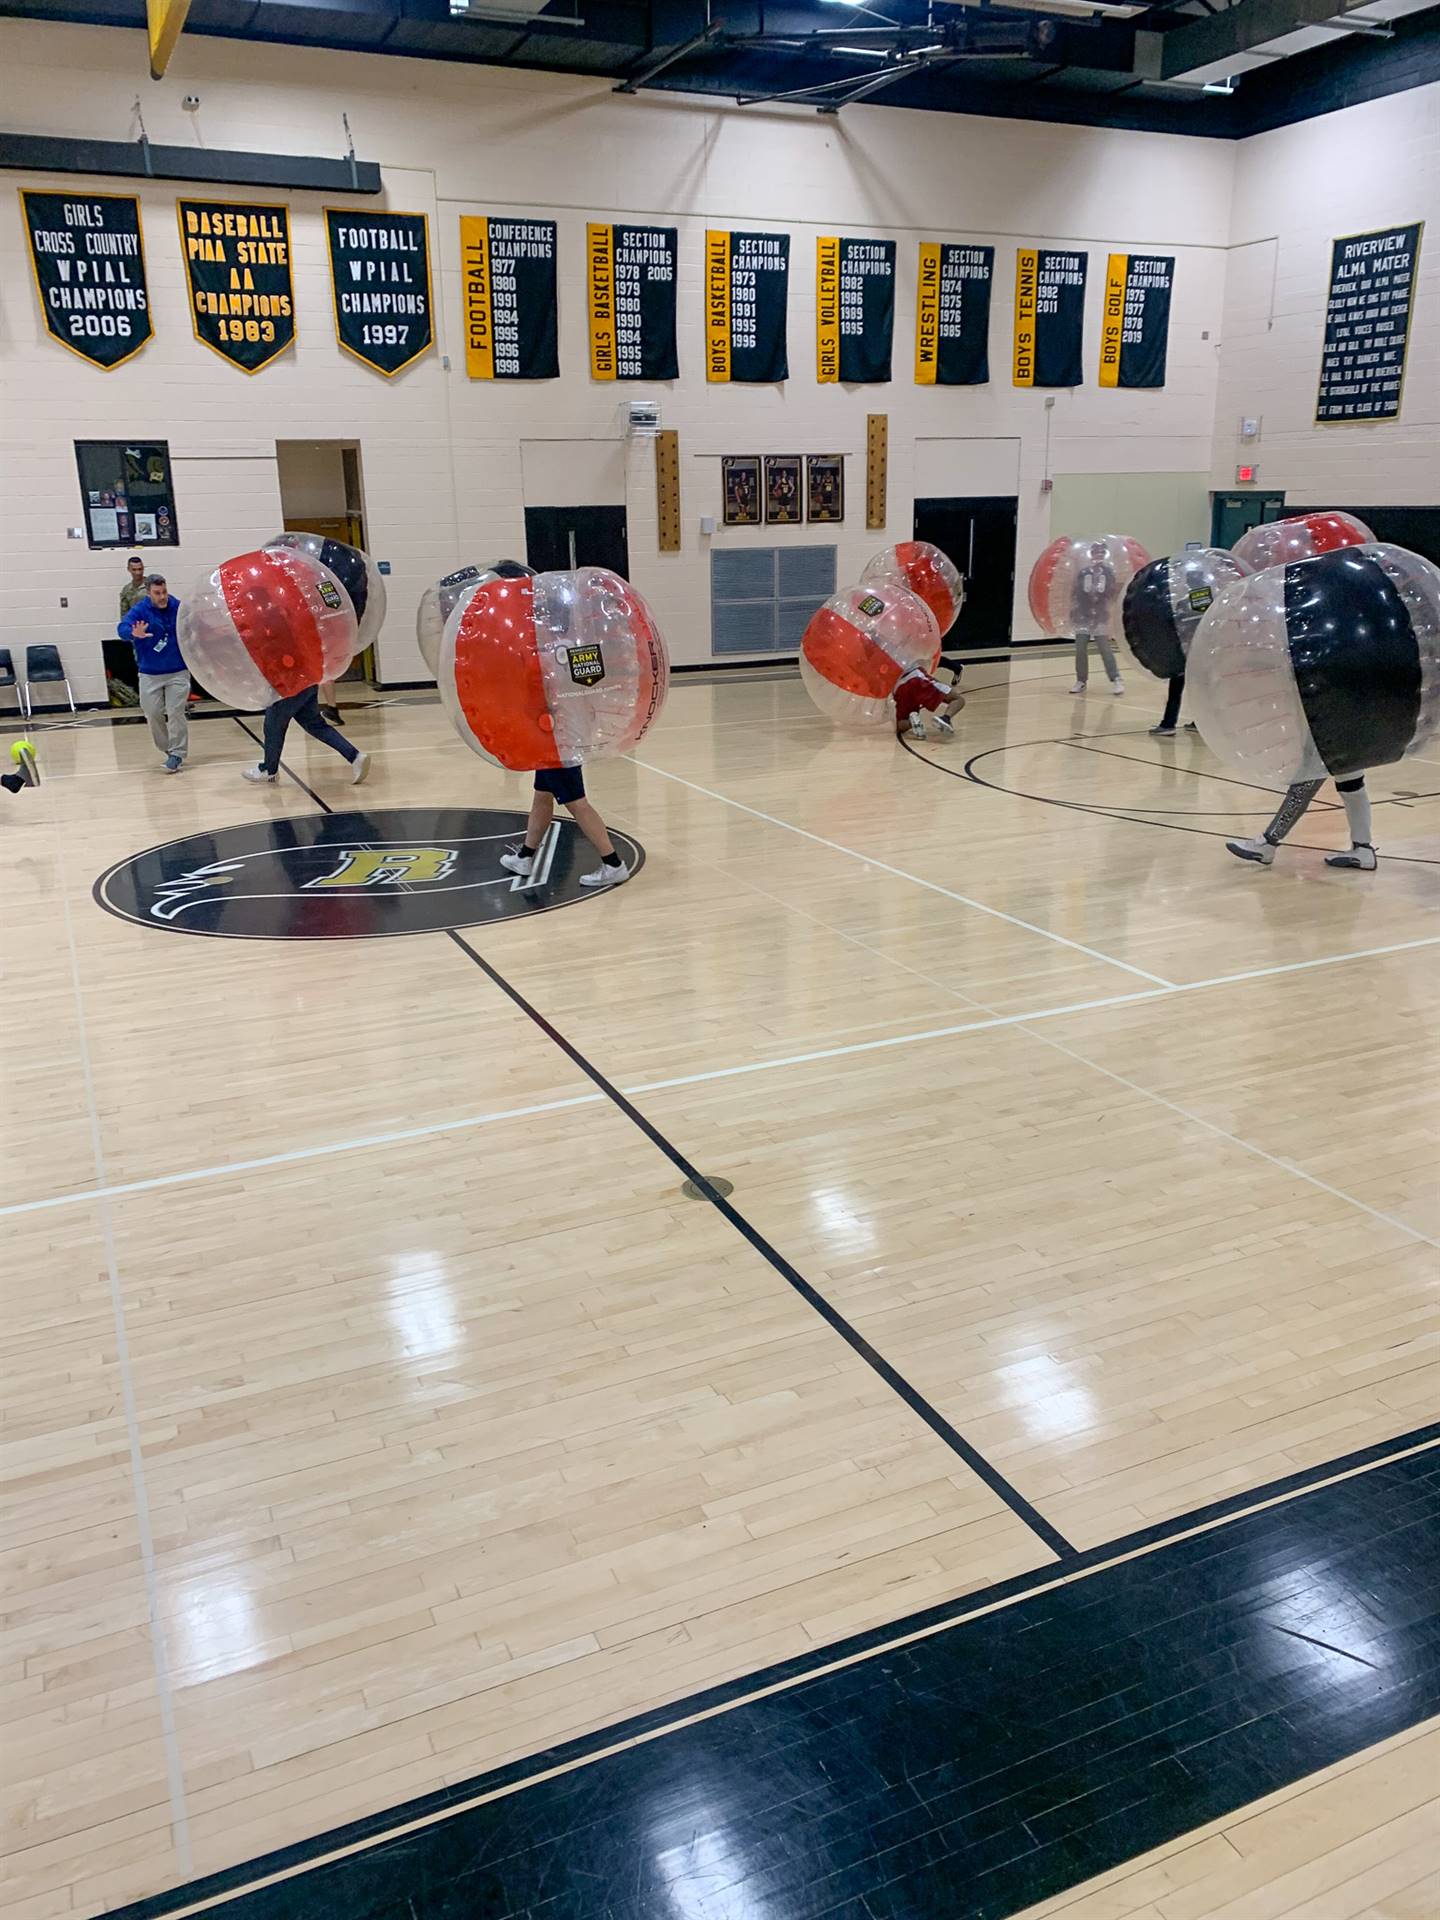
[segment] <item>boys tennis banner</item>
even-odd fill
[[[434,338],[428,246],[428,223],[425,214],[324,209],[331,270],[335,326],[340,347],[387,377],[393,377],[430,349]]]
[[[753,232],[707,231],[705,277],[706,377],[709,382],[779,383],[788,377],[786,321],[789,235]]]
[[[48,333],[59,343],[105,371],[120,365],[140,351],[152,336],[139,206],[135,196],[33,192],[21,190],[21,200],[34,278]]]
[[[466,370],[470,379],[551,379],[559,376],[556,284],[557,226],[553,220],[517,220],[461,215],[460,229]]]
[[[247,373],[257,372],[293,344],[295,328],[288,210],[281,205],[179,201],[177,211],[195,338]]]
[[[820,383],[884,383],[891,379],[896,243],[822,235],[817,238],[817,378]]]
[[[1013,356],[1013,383],[1020,387],[1073,387],[1082,384],[1083,311],[1088,257],[1087,253],[1033,248],[1017,250]]]
[[[916,384],[965,385],[989,382],[988,342],[994,258],[994,247],[921,241],[919,251],[915,376]]]
[[[657,380],[678,378],[676,343],[676,288],[677,228],[591,223],[587,225],[587,276],[591,377],[596,380],[637,379]]]
[[[1108,256],[1098,381],[1103,387],[1160,388],[1165,384],[1174,257],[1120,254]]]

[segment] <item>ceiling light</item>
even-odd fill
[[[1204,83],[1202,91],[1208,94],[1229,96],[1236,92],[1239,80],[1234,76],[1229,76],[1223,79]]]
[[[882,60],[890,58],[889,51],[883,49],[844,45],[833,45],[831,51],[836,53]],[[836,4],[841,0],[835,0]]]

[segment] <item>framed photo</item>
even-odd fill
[[[841,455],[809,455],[806,460],[807,496],[807,520],[813,523],[838,523],[844,520],[844,461]]]
[[[803,518],[801,488],[801,460],[799,455],[771,455],[765,457],[765,522],[771,525],[799,525]]]
[[[722,456],[723,522],[726,526],[749,526],[762,524],[761,499],[761,464],[759,456]]]

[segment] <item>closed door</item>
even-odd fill
[[[965,601],[957,621],[945,641],[946,648],[962,651],[1007,645],[1012,637],[1012,626],[1018,502],[1015,496],[916,499],[914,510],[914,537],[933,543],[948,555],[965,578]]]
[[[1268,523],[1284,517],[1285,497],[1283,492],[1274,493],[1218,494],[1212,495],[1212,545],[1228,550],[1245,533],[1257,525]]]
[[[525,507],[527,564],[538,572],[565,570],[587,566],[606,568],[628,579],[628,545],[626,509],[622,506]]]

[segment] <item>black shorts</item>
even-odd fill
[[[535,791],[550,794],[559,804],[566,805],[586,797],[583,773],[579,766],[566,768],[537,770],[534,777]]]

